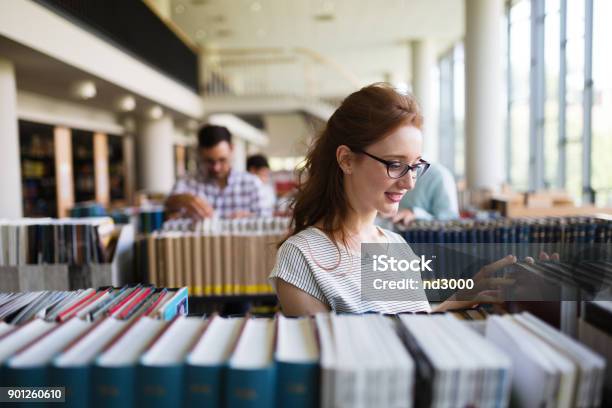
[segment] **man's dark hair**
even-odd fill
[[[212,125],[205,125],[199,130],[198,135],[198,146],[201,148],[211,148],[224,141],[231,144],[231,134],[227,128],[222,126]]]
[[[247,158],[247,162],[246,164],[247,170],[251,170],[251,168],[255,168],[255,170],[258,170],[262,168],[269,168],[269,166],[267,158],[263,155],[259,154],[254,154],[256,155],[252,155]]]

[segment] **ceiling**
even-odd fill
[[[258,53],[266,54],[298,48],[306,49],[325,58],[364,83],[387,80],[397,83],[409,81],[410,41],[426,38],[434,40],[437,48],[441,53],[464,35],[464,0],[192,0],[170,0],[172,21],[193,40],[205,49],[214,48],[226,53],[232,51],[232,58],[242,56],[251,58]],[[326,83],[325,87],[334,86]]]

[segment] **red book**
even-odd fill
[[[147,297],[152,290],[152,288],[148,287],[150,288],[147,288],[127,306],[122,310],[118,317],[120,319],[124,319],[130,312],[133,308],[140,304],[141,301]]]
[[[58,321],[62,321],[71,316],[68,315],[70,314],[74,311],[75,314],[80,306],[84,306],[84,305],[88,300],[97,295],[96,291],[93,291],[93,292],[83,297],[83,298],[67,309],[58,314],[57,319]]]
[[[145,288],[138,288],[140,289],[136,289],[129,295],[119,303],[111,308],[109,309],[108,314],[112,316],[117,310],[119,310],[126,304],[134,297],[144,289]]]

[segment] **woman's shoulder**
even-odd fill
[[[301,248],[314,245],[327,247],[333,244],[324,232],[315,227],[311,226],[295,234],[290,236],[283,244],[292,245]]]
[[[388,238],[390,243],[406,243],[405,239],[399,234],[393,231],[383,228],[379,227],[379,228]]]

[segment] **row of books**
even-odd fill
[[[115,319],[126,320],[136,318],[142,315],[170,319],[177,314],[187,314],[188,288],[158,288],[147,285],[138,284],[119,288],[107,287],[96,289],[92,288],[73,291],[44,291],[32,292],[0,293],[0,321],[2,325],[8,327],[22,325],[38,319],[50,322],[62,322],[74,318],[92,322],[108,316]]]
[[[601,407],[606,363],[602,356],[531,315],[523,313],[515,315],[491,316],[486,321],[484,336],[451,315],[429,315],[409,314],[396,316],[319,314],[311,318],[220,317],[216,315],[206,318],[178,316],[169,323],[144,316],[129,323],[107,318],[93,325],[74,318],[58,325],[16,353],[6,351],[34,322],[0,336],[3,384],[10,386],[62,385],[66,387],[66,400],[71,406],[120,407],[144,406],[271,407],[508,407]]]
[[[562,300],[570,301],[589,300],[612,300],[612,261],[590,259],[586,259],[570,263],[566,263],[551,261],[546,261],[531,263],[519,263],[519,270],[529,272],[527,276],[514,272],[512,276],[516,279],[513,289],[522,291],[520,297],[513,300],[545,300],[549,301]]]
[[[175,219],[167,220],[163,225],[162,230],[167,231],[189,231],[198,232],[204,234],[240,234],[244,233],[261,234],[280,234],[287,233],[290,223],[290,218],[273,216],[274,217],[250,217],[235,219],[208,218],[203,220],[183,219]]]
[[[103,263],[112,258],[114,248],[111,244],[114,226],[111,218],[103,217],[88,219],[75,219],[27,218],[12,220],[0,220],[0,266],[9,266],[39,264],[57,264],[80,265],[95,263]]]
[[[595,301],[591,302],[584,302],[583,305],[582,315],[578,323],[578,337],[580,341],[588,347],[605,357],[607,362],[605,380],[604,386],[606,399],[604,401],[604,406],[610,406],[612,403],[612,324],[610,324],[612,317],[612,302],[606,301]]]
[[[461,243],[580,243],[612,243],[612,219],[604,217],[545,217],[536,218],[510,219],[506,218],[486,221],[468,220],[438,221],[426,221],[420,220],[414,221],[407,226],[400,225],[396,227],[408,242]]]
[[[181,220],[166,222],[164,230],[142,236],[136,242],[136,255],[140,275],[151,284],[159,286],[188,286],[192,295],[228,295],[273,293],[267,278],[274,265],[276,258],[277,245],[286,233],[287,223],[285,219],[277,218],[264,219],[218,220],[208,220],[195,224]]]

